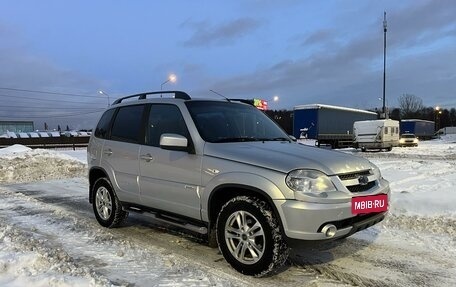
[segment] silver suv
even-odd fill
[[[191,99],[185,92],[163,91],[130,96],[116,100],[102,115],[90,140],[88,151],[89,175],[89,200],[92,204],[96,219],[103,227],[115,227],[122,223],[130,212],[139,212],[171,225],[179,226],[206,236],[210,244],[217,244],[226,261],[243,274],[261,276],[269,273],[287,261],[289,246],[306,241],[321,241],[343,238],[380,222],[387,213],[390,190],[388,182],[383,179],[378,168],[366,159],[338,152],[302,145],[293,141],[279,126],[262,112],[243,100],[223,100]],[[170,94],[174,97],[161,97]],[[154,99],[148,97],[161,95]]]

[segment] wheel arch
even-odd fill
[[[218,215],[223,205],[231,199],[242,195],[255,197],[268,203],[272,210],[274,215],[279,223],[283,232],[283,227],[281,218],[279,213],[271,197],[264,191],[258,188],[249,185],[239,184],[231,184],[223,184],[218,186],[213,190],[209,196],[208,203],[207,213],[210,231],[215,225]]]
[[[104,177],[108,178],[107,172],[102,168],[100,167],[94,167],[90,169],[89,174],[89,203],[92,203],[93,201],[93,187],[97,180]]]

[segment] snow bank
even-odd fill
[[[0,183],[8,183],[27,182],[44,180],[86,176],[87,170],[87,166],[80,160],[69,155],[66,155],[56,151],[39,149],[33,149],[20,145],[14,145],[0,150]]]
[[[368,159],[379,167],[384,178],[390,182],[391,193],[390,214],[383,224],[389,227],[403,228],[409,230],[451,236],[456,236],[456,184],[456,135],[447,135],[440,138],[428,141],[421,141],[417,147],[396,147],[390,152],[363,152],[353,149],[344,149],[340,151],[364,157]]]
[[[32,150],[31,148],[19,144],[15,144],[15,145],[0,149],[0,156],[26,152]]]

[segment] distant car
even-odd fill
[[[401,135],[399,141],[399,146],[403,147],[404,146],[418,146],[419,141],[415,134],[407,133],[405,133]]]

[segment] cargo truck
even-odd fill
[[[353,124],[354,143],[354,148],[360,148],[363,152],[369,149],[375,149],[380,150],[385,149],[390,152],[394,146],[395,147],[399,145],[399,122],[395,120],[387,119],[379,119],[381,120],[357,121]]]
[[[309,105],[301,105],[294,107],[293,114],[293,135],[297,138],[315,139],[318,146],[323,145],[328,145],[333,148],[337,148],[353,146],[353,125],[355,121],[369,120],[373,120],[377,119],[377,113],[363,110],[337,106],[318,104],[313,104]]]
[[[416,119],[405,119],[400,121],[400,134],[407,133],[413,134],[420,139],[430,139],[434,136],[435,132],[435,122],[433,121],[424,120]]]

